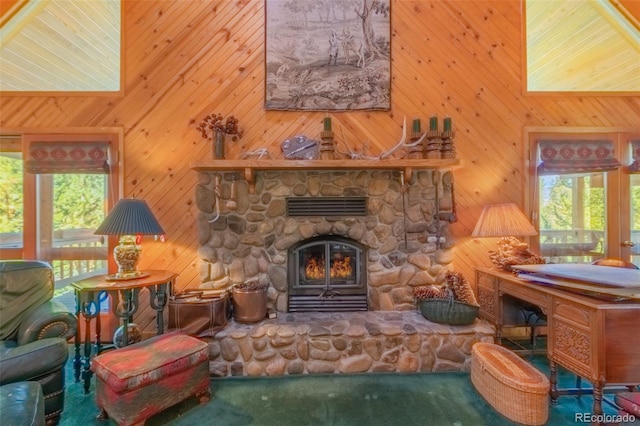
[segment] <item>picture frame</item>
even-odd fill
[[[391,66],[391,13],[389,0],[329,0],[299,1],[265,0],[265,110],[323,111],[390,110]]]

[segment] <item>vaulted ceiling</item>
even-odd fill
[[[120,90],[121,25],[120,0],[47,0],[33,1],[19,0],[3,3],[7,7],[0,21],[0,91],[35,91],[96,92]]]
[[[528,90],[552,92],[566,91],[583,92],[640,92],[640,32],[637,19],[629,10],[616,1],[571,0],[567,1],[527,0],[526,5]]]
[[[121,90],[121,5],[119,0],[0,0],[2,5],[0,23],[0,91],[91,92],[111,92]],[[640,2],[632,0],[526,0],[527,28],[527,86],[530,91],[632,92],[640,90],[640,34],[638,24],[640,13]]]

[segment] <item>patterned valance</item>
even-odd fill
[[[538,172],[540,175],[549,174],[558,174],[583,173],[605,171],[613,170],[620,167],[620,163],[615,156],[613,143],[608,140],[538,140],[540,164],[538,166]]]
[[[109,148],[109,141],[45,141],[41,142],[35,141],[30,143],[25,160],[25,171],[34,174],[61,174],[65,173],[82,174],[105,174],[109,172],[108,156]]]
[[[640,173],[640,138],[635,140],[631,140],[630,142],[632,150],[632,157],[633,161],[630,165],[628,169],[630,173]]]

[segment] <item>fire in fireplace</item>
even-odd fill
[[[368,309],[367,300],[365,248],[357,242],[344,238],[333,236],[315,238],[303,241],[290,249],[288,257],[289,265],[289,312],[320,311],[359,311]]]

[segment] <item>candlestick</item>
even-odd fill
[[[421,129],[421,124],[420,119],[416,118],[413,121],[413,132],[416,133],[420,133]]]
[[[434,116],[430,118],[430,130],[433,131],[437,131],[438,127],[438,121],[437,116]]]
[[[444,120],[444,131],[446,132],[451,131],[451,129],[452,121],[450,117],[446,117]]]
[[[327,116],[324,119],[324,130],[325,132],[329,132],[332,130],[331,127],[331,117]]]

